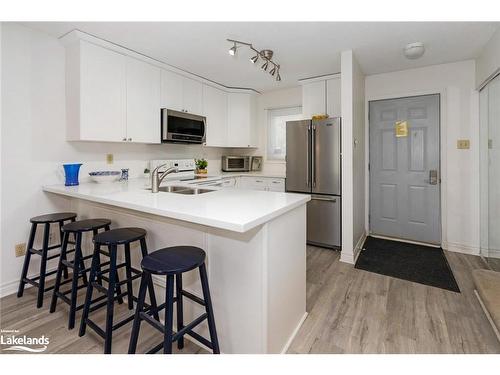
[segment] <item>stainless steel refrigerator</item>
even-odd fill
[[[310,120],[290,121],[286,123],[286,191],[290,192],[311,194],[312,198],[307,207],[307,242],[314,245],[332,248],[340,248],[341,244],[341,118],[329,118],[322,120]]]

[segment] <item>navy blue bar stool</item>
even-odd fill
[[[162,249],[154,252],[144,258],[141,264],[143,273],[131,336],[128,353],[135,354],[137,345],[141,321],[145,321],[164,334],[164,341],[146,353],[154,353],[163,348],[163,353],[172,354],[172,343],[176,340],[179,349],[184,348],[184,335],[189,335],[211,349],[215,355],[220,353],[205,264],[205,253],[202,249],[191,246],[176,246]],[[152,309],[144,309],[144,302],[147,288],[153,274],[166,276],[166,291],[165,302],[157,307],[156,311]],[[182,289],[182,273],[187,272],[196,268],[199,270],[203,295],[202,299]],[[185,326],[183,319],[183,296],[205,307],[206,312]],[[209,327],[210,341],[192,330],[206,319]],[[177,332],[173,334],[173,305],[176,301],[177,327]],[[163,325],[154,313],[165,308],[165,324]],[[174,275],[176,287],[176,295],[174,298]]]
[[[139,240],[143,259],[147,256],[146,231],[140,228],[119,228],[97,234],[94,238],[94,249],[89,279],[80,327],[79,336],[85,335],[87,325],[104,339],[104,354],[111,354],[112,332],[130,322],[134,319],[134,314],[113,325],[114,301],[122,302],[122,298],[127,296],[128,308],[133,310],[133,302],[138,300],[133,294],[132,281],[141,277],[142,272],[131,265],[130,244]],[[89,318],[89,313],[99,309],[106,306],[106,322],[104,330]],[[146,305],[146,309],[152,309],[158,318],[157,308],[152,279],[150,278],[146,286],[149,290],[150,305]],[[95,305],[92,296],[94,289],[105,295],[106,301]],[[125,252],[125,262],[117,265],[117,247],[123,244]],[[109,257],[109,268],[101,271],[100,254]],[[125,267],[126,279],[121,282],[118,278],[118,269]],[[120,286],[126,284],[127,292],[122,293]],[[107,288],[102,285],[101,279],[108,283]],[[107,246],[108,251],[101,250],[101,246]]]
[[[43,306],[43,296],[46,291],[52,290],[54,286],[45,288],[45,281],[46,277],[55,274],[57,270],[46,272],[47,261],[55,258],[60,257],[60,253],[49,255],[49,251],[61,248],[63,240],[62,226],[68,221],[74,222],[78,214],[70,212],[62,212],[43,215],[34,217],[30,219],[31,224],[31,228],[21,276],[17,296],[22,298],[26,282],[38,288],[37,305],[38,309]],[[31,257],[32,253],[41,256],[40,269],[38,276],[31,278],[27,277]],[[60,242],[61,243],[49,246],[50,228],[51,224],[59,224]],[[44,225],[44,230],[42,244],[42,249],[37,249],[33,248],[37,227],[39,225]],[[69,276],[66,267],[63,272],[66,279]],[[67,251],[70,252],[74,251],[74,249]],[[73,244],[75,242],[69,242]]]
[[[100,229],[104,229],[106,231],[110,230],[111,221],[107,219],[98,218],[100,219],[90,219],[72,222],[63,226],[61,231],[64,233],[62,249],[58,267],[55,285],[50,308],[50,313],[55,312],[58,298],[60,298],[70,306],[69,314],[68,329],[74,329],[76,312],[83,308],[83,304],[77,306],[77,296],[78,290],[87,286],[87,273],[90,269],[85,267],[85,261],[93,257],[93,255],[83,256],[82,249],[82,238],[84,233],[88,232],[92,232],[93,236],[97,235]],[[68,240],[71,233],[75,239],[75,249],[73,261],[67,260],[67,254]],[[62,281],[63,269],[71,268],[73,272],[71,280]],[[65,291],[60,291],[60,287],[71,281],[71,288]],[[79,286],[78,282],[81,277],[83,284]],[[70,299],[65,295],[70,294]],[[101,299],[106,298],[101,295]]]

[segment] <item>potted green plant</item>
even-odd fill
[[[200,159],[195,159],[196,171],[197,174],[207,174],[207,169],[208,163],[206,159],[202,158]]]

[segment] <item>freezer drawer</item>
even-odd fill
[[[312,195],[312,200],[307,203],[307,242],[311,244],[316,245],[333,248],[340,248],[341,244],[341,198],[338,196],[316,196]]]

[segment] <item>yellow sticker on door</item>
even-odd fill
[[[396,137],[407,137],[408,135],[408,122],[406,121],[397,121],[395,124],[395,133]]]

